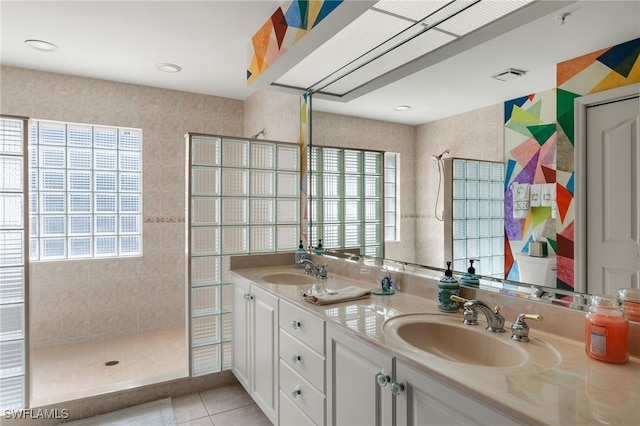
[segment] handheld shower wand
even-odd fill
[[[450,151],[447,147],[441,154],[437,155],[431,155],[438,165],[439,178],[438,187],[436,198],[436,202],[434,208],[434,214],[435,218],[439,221],[443,221],[443,217],[439,217],[437,212],[441,190],[442,183],[444,172],[444,166],[442,158],[445,154],[449,154]]]

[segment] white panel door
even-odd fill
[[[278,298],[262,290],[255,286],[251,286],[251,329],[250,369],[251,383],[251,395],[258,405],[273,423],[277,423],[278,415],[278,346]]]
[[[520,424],[520,423],[502,414],[495,409],[467,396],[429,376],[415,369],[401,361],[396,360],[396,382],[403,384],[404,389],[396,398],[396,426],[435,426],[458,425],[498,425],[503,426]]]
[[[640,172],[638,166],[640,158],[640,103],[637,97],[587,107],[587,145],[587,170],[586,212],[587,234],[587,292],[591,294],[605,293],[614,294],[621,288],[639,288],[640,256],[639,220],[640,214]]]
[[[234,280],[233,287],[233,310],[232,327],[233,363],[232,370],[237,379],[249,393],[251,392],[249,380],[250,340],[249,315],[250,309],[249,298],[251,297],[249,285],[243,281],[239,280]]]
[[[327,326],[327,426],[365,426],[388,425],[393,424],[392,394],[390,390],[390,386],[380,387],[376,380],[379,372],[393,378],[393,359],[388,355],[333,328]]]

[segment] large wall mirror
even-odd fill
[[[621,87],[607,87],[606,79],[589,72],[585,57],[579,57],[558,65],[558,73],[573,73],[568,81],[548,90],[524,96],[497,106],[504,115],[492,122],[488,121],[477,124],[478,128],[491,126],[500,127],[499,138],[491,149],[499,153],[491,157],[469,154],[469,150],[452,149],[450,156],[471,160],[488,160],[503,165],[504,213],[504,254],[494,243],[491,256],[480,252],[471,257],[489,258],[495,255],[504,255],[504,270],[502,276],[492,264],[491,272],[483,273],[483,261],[475,265],[480,275],[486,275],[491,288],[507,292],[518,291],[567,301],[566,306],[581,308],[588,299],[585,295],[604,293],[615,294],[619,288],[638,288],[638,259],[637,214],[640,210],[638,160],[638,132],[631,131],[640,121],[637,109],[640,85],[630,80]],[[431,220],[428,226],[416,226],[412,250],[396,250],[394,244],[385,244],[384,259],[395,264],[440,271],[453,255],[445,250],[447,240],[452,237],[445,224],[432,217],[423,220],[417,207],[411,214],[415,222]],[[513,217],[514,201],[513,187],[518,183],[553,187],[552,204],[533,207],[524,217]],[[438,186],[437,163],[428,155],[417,152],[414,159],[416,179],[414,197],[419,200],[421,192],[430,191],[434,195]],[[528,255],[529,245],[534,240],[546,241],[548,256],[532,269],[545,269],[546,281],[523,279],[517,260]],[[600,130],[594,130],[590,114],[591,106],[612,103],[624,109],[626,115],[614,113],[615,120],[600,124]],[[620,140],[619,148],[613,149],[605,144],[593,148],[587,143],[588,135],[603,130],[615,136],[632,135],[631,139]],[[606,239],[626,241],[615,247],[593,248],[586,243]],[[602,175],[614,178],[598,190],[600,198],[596,198],[591,186],[595,179],[602,180]],[[594,213],[597,207],[603,216],[599,222],[603,224],[597,236],[592,235]],[[596,249],[612,254],[607,261],[596,266],[592,258],[601,258]],[[608,49],[620,53],[631,45],[640,45],[639,39]],[[587,90],[575,87],[594,87],[599,84],[604,87],[594,99]],[[418,181],[423,170],[431,170],[428,188]],[[443,199],[454,200],[453,187],[444,185]],[[627,54],[627,62],[638,64],[638,49]],[[458,261],[454,269],[460,273],[466,272],[467,261]],[[596,165],[605,171],[596,179],[591,172]],[[424,210],[433,209],[434,197],[429,197]],[[444,146],[435,144],[428,150],[440,153]],[[425,141],[420,139],[421,129],[429,123],[419,127],[416,145]],[[599,152],[587,161],[587,145],[589,152]],[[611,160],[613,154],[628,161]],[[584,62],[577,70],[574,60]],[[555,274],[549,283],[549,273]],[[437,207],[434,217],[441,213]],[[622,267],[619,260],[627,262]]]

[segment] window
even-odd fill
[[[399,195],[398,191],[398,158],[399,154],[393,153],[384,153],[384,219],[385,241],[399,241],[398,202]]]
[[[315,246],[321,238],[324,248],[331,249],[360,248],[362,254],[380,257],[384,255],[383,180],[383,153],[378,152],[315,147],[311,149],[309,186],[310,190],[309,204],[310,219],[310,243]]]
[[[31,260],[42,260],[132,256],[142,255],[142,131],[137,129],[96,126],[45,121],[32,121],[30,125],[30,220]]]

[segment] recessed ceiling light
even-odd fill
[[[407,111],[411,109],[411,106],[407,105],[399,105],[394,107],[394,110],[399,111]]]
[[[509,81],[524,76],[526,73],[526,71],[519,70],[517,69],[510,68],[490,77],[502,81]]]
[[[156,66],[158,69],[164,72],[171,73],[176,73],[181,71],[183,69],[179,66],[174,64],[168,63],[158,63]]]
[[[31,39],[29,39],[24,41],[24,43],[33,48],[37,50],[50,52],[58,49],[58,46],[49,42],[41,40]]]

